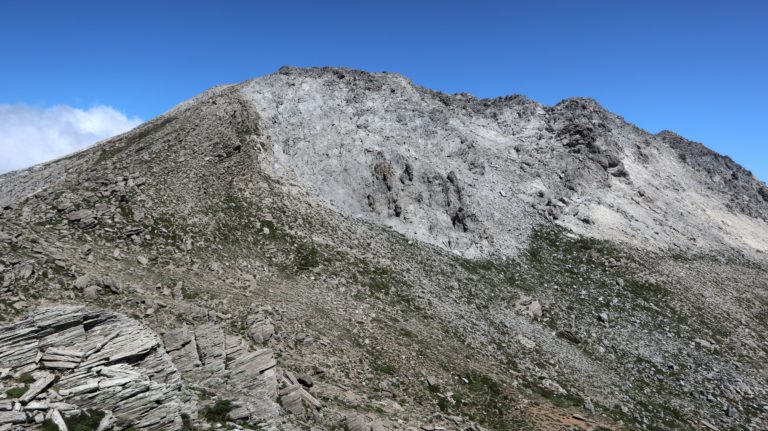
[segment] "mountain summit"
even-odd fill
[[[768,427],[766,368],[768,349],[768,187],[732,160],[668,131],[650,135],[587,98],[572,98],[547,107],[520,95],[481,100],[466,94],[449,95],[416,86],[402,75],[345,69],[284,67],[274,74],[210,90],[131,131],[64,158],[0,176],[0,307],[7,322],[0,330],[0,385],[8,401],[0,400],[0,427],[90,426],[94,429],[205,429],[218,422],[227,428],[384,430],[389,429],[759,429]]]

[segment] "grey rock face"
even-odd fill
[[[229,415],[234,420],[245,420],[256,422],[277,418],[279,409],[275,401],[277,394],[277,382],[275,370],[276,361],[270,348],[252,351],[240,337],[225,335],[222,329],[216,325],[208,323],[192,328],[182,328],[167,332],[163,338],[173,362],[177,364],[185,379],[200,388],[204,388],[235,402],[237,407]]]
[[[526,245],[532,226],[550,220],[586,236],[625,242],[646,248],[713,249],[724,246],[768,252],[768,189],[735,163],[697,145],[667,134],[652,135],[629,124],[589,99],[569,99],[549,108],[520,96],[481,100],[465,95],[446,95],[417,87],[401,75],[326,68],[307,69],[283,68],[280,72],[244,83],[240,88],[260,117],[264,133],[272,146],[274,160],[264,167],[296,183],[325,204],[342,213],[390,227],[407,236],[472,257],[495,255],[510,256]],[[714,213],[725,217],[725,226]],[[701,188],[702,176],[709,187]]]
[[[758,218],[768,221],[768,188],[765,184],[755,181],[753,174],[736,163],[729,157],[718,154],[699,143],[690,141],[670,131],[663,131],[656,135],[674,149],[680,159],[696,171],[705,187],[719,192],[729,197],[726,206],[730,209]]]

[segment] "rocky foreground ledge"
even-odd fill
[[[225,397],[229,406],[221,419],[235,422],[241,420],[271,427],[269,421],[278,417],[276,362],[270,349],[251,350],[246,341],[236,335],[227,335],[214,323],[168,331],[162,337],[144,325],[122,314],[78,306],[59,306],[37,310],[19,322],[0,328],[0,392],[6,397],[0,400],[0,430],[29,429],[72,429],[74,424],[86,423],[90,430],[182,430],[196,422],[202,398]],[[184,381],[195,381],[193,388]]]

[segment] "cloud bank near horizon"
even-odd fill
[[[110,106],[100,105],[85,110],[65,105],[59,105],[46,108],[34,107],[22,104],[0,104],[0,174],[6,172],[23,168],[64,156],[91,145],[99,141],[132,129],[142,122],[138,117],[131,118]]]

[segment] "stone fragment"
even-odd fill
[[[583,405],[584,409],[588,411],[590,414],[595,415],[596,411],[596,410],[590,398],[588,397],[587,397]]]
[[[225,369],[225,338],[223,332],[220,327],[212,323],[208,323],[195,328],[195,337],[201,361],[205,369],[211,372],[217,372]]]
[[[437,379],[431,376],[428,376],[426,379],[427,385],[431,387],[438,387],[439,385],[439,383]]]
[[[532,318],[537,318],[542,317],[543,313],[543,308],[539,301],[532,299],[528,297],[523,297],[515,303],[515,309],[519,312]]]
[[[694,341],[699,347],[707,350],[712,351],[715,349],[715,345],[711,342],[706,340],[697,338]]]
[[[581,339],[574,332],[570,330],[565,329],[557,332],[557,335],[562,338],[570,342],[575,344],[579,344],[581,343]]]
[[[567,393],[559,384],[554,381],[550,379],[545,379],[541,381],[542,387],[555,395],[566,395]]]
[[[284,408],[293,414],[299,416],[303,416],[306,412],[299,389],[299,387],[294,385],[281,390],[280,395],[281,404],[282,404]]]
[[[40,372],[35,375],[36,380],[30,385],[26,393],[19,398],[20,403],[27,403],[32,400],[36,397],[43,391],[54,381],[55,377],[53,374],[46,372]]]
[[[348,431],[368,431],[368,424],[364,416],[357,414],[353,414],[346,417],[346,424]]]
[[[23,410],[27,411],[32,410],[48,410],[50,407],[50,403],[46,400],[32,400],[27,403],[27,404],[23,406]]]
[[[101,289],[97,286],[92,285],[85,288],[83,292],[84,297],[91,300],[95,300],[98,296]]]
[[[317,410],[321,409],[321,403],[313,396],[307,391],[303,388],[299,388],[299,392],[304,402],[313,408]]]
[[[74,211],[70,213],[66,216],[68,220],[73,221],[78,221],[86,219],[93,219],[94,215],[93,211],[86,209],[82,209],[80,210]]]
[[[59,410],[55,409],[50,411],[46,418],[50,420],[58,427],[59,431],[67,431],[68,428]]]
[[[112,430],[117,421],[115,417],[111,411],[106,411],[104,416],[97,427],[96,431],[103,431]]]
[[[70,210],[74,208],[74,206],[70,200],[65,198],[61,198],[54,201],[54,205],[58,211],[63,212],[69,211]]]
[[[255,324],[248,329],[248,332],[254,342],[261,344],[265,343],[268,340],[274,335],[274,327],[271,323],[265,322],[260,322]]]
[[[532,349],[536,348],[536,346],[535,342],[521,335],[517,335],[516,339],[521,345],[527,349]]]
[[[0,411],[0,425],[11,424],[23,423],[27,420],[27,416],[24,412],[18,411]]]
[[[75,280],[74,285],[77,288],[81,290],[85,289],[89,284],[91,281],[89,276],[87,275],[82,275]]]
[[[118,294],[121,292],[121,288],[119,283],[115,278],[110,276],[111,277],[107,277],[102,280],[102,286],[107,289],[113,293]]]

